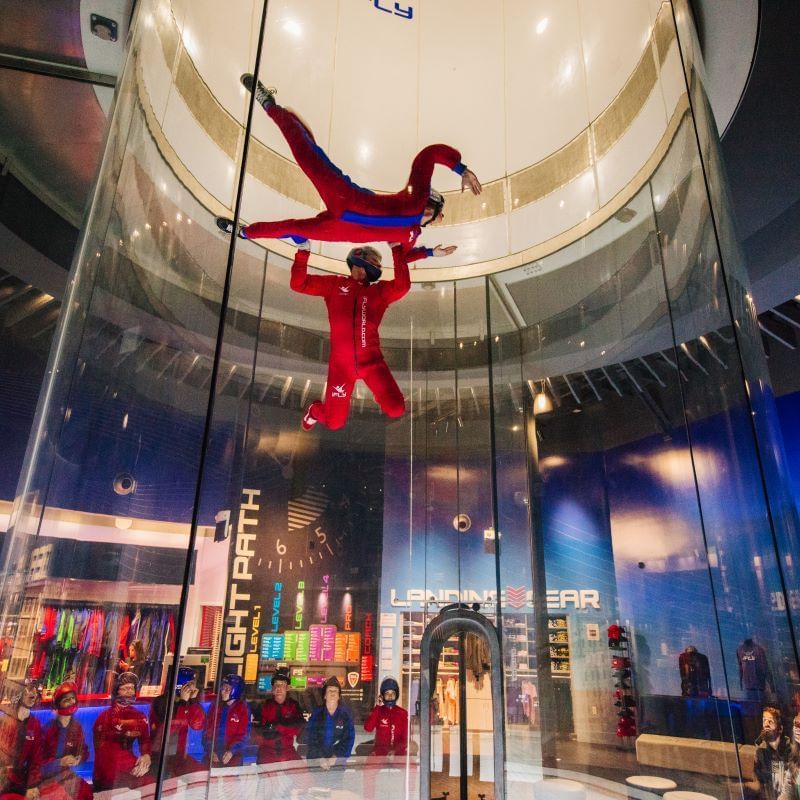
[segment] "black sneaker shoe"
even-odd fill
[[[249,92],[253,92],[253,85],[255,81],[255,96],[256,100],[266,111],[270,106],[275,104],[274,96],[278,91],[273,87],[268,88],[264,86],[260,80],[256,81],[251,73],[246,73],[241,76],[240,80],[242,84]]]
[[[240,238],[246,239],[247,238],[244,234],[240,226],[235,226],[233,220],[229,219],[230,218],[216,217],[216,226],[225,234],[232,235],[235,227],[236,227],[236,235]]]

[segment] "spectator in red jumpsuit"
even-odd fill
[[[44,731],[43,758],[44,762],[41,789],[42,800],[91,800],[93,795],[92,788],[73,768],[88,760],[89,752],[81,724],[73,717],[78,709],[77,686],[74,682],[68,681],[61,684],[55,691],[53,697],[53,706],[57,716],[47,726]]]
[[[435,164],[447,166],[462,177],[462,190],[469,188],[476,196],[483,189],[475,174],[462,163],[460,153],[449,145],[437,144],[426,147],[415,156],[407,183],[402,191],[392,194],[377,194],[356,184],[332,163],[315,141],[313,135],[296,115],[278,105],[273,98],[274,90],[265,88],[259,80],[256,84],[256,100],[277,125],[285,138],[297,163],[318,191],[326,207],[325,211],[312,218],[253,223],[241,229],[238,234],[247,239],[288,237],[298,243],[311,238],[324,241],[363,243],[377,241],[398,242],[407,250],[413,246],[423,227],[440,219],[444,198],[437,192],[431,190],[431,178]],[[226,232],[233,233],[233,220],[218,218],[217,225]],[[253,90],[254,76],[247,74],[240,79],[249,92]]]
[[[40,688],[32,679],[26,679],[19,696],[11,706],[0,710],[0,800],[38,800],[40,793],[41,770],[43,754],[43,738],[40,722],[30,714],[40,697]]]
[[[397,704],[399,696],[399,685],[394,678],[388,677],[381,682],[378,701],[364,725],[366,732],[375,732],[375,740],[372,756],[406,755],[407,750],[408,718],[408,712]]]
[[[378,329],[387,307],[403,297],[410,289],[408,261],[427,255],[422,247],[406,253],[400,245],[392,246],[395,274],[394,280],[378,281],[381,274],[381,256],[374,248],[367,246],[352,248],[346,259],[351,271],[350,278],[335,275],[309,276],[307,272],[309,250],[302,244],[296,253],[291,273],[290,286],[296,292],[323,297],[327,307],[331,334],[331,344],[325,400],[311,403],[306,411],[302,423],[306,431],[319,422],[331,429],[341,428],[346,422],[355,381],[361,378],[372,392],[377,403],[386,415],[393,418],[402,416],[405,411],[404,397],[389,369],[381,350]],[[432,254],[441,249],[443,255],[453,249],[437,247]]]
[[[144,714],[133,706],[138,685],[138,677],[132,672],[124,672],[118,676],[112,692],[110,707],[99,715],[93,727],[94,749],[95,753],[93,779],[93,788],[95,792],[117,788],[136,788],[155,782],[148,773],[151,766],[151,747],[147,719]],[[138,745],[140,756],[136,756],[133,750],[134,744]]]
[[[261,741],[258,751],[257,763],[270,763],[301,760],[295,746],[295,738],[304,727],[304,718],[299,704],[293,699],[288,697],[289,674],[287,669],[278,669],[272,678],[272,697],[264,702],[261,711],[261,720],[262,724]]]
[[[164,772],[165,777],[175,777],[207,768],[200,762],[186,753],[189,730],[202,731],[206,725],[206,715],[199,701],[199,690],[195,671],[189,667],[179,667],[176,689],[177,698],[174,706],[167,739],[164,748],[167,754]],[[149,718],[152,759],[155,764],[162,749],[165,722],[168,714],[168,694],[163,694],[154,701],[150,708]],[[168,677],[167,686],[171,683]]]
[[[250,715],[249,708],[244,698],[244,682],[241,676],[234,674],[224,676],[220,689],[220,699],[213,712],[212,723],[207,729],[207,733],[212,737],[211,746],[211,767],[226,767],[242,766],[244,748],[248,739]]]

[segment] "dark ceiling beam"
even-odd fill
[[[82,67],[67,63],[33,58],[5,53],[0,53],[0,68],[9,69],[98,85],[102,86],[115,87],[117,80],[117,76],[95,72]]]

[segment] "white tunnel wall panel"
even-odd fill
[[[506,4],[506,58],[507,172],[512,174],[543,159],[576,137],[590,122],[587,100],[585,72],[582,67],[580,32],[577,0],[554,0],[532,3],[521,0],[513,0]]]
[[[196,120],[179,93],[173,92],[170,96],[162,127],[165,134],[173,144],[177,156],[190,172],[200,180],[202,184],[223,206],[230,207],[233,203],[232,189],[235,178],[235,166],[233,162],[205,132],[198,128]],[[193,131],[191,136],[182,136],[184,130]]]
[[[514,209],[510,215],[511,251],[517,252],[547,240],[570,228],[583,222],[597,210],[595,178],[593,170],[588,170],[579,177],[557,190],[534,202]]]
[[[630,183],[650,154],[654,152],[666,129],[662,96],[656,84],[644,105],[642,111],[632,122],[629,128],[607,153],[597,161],[597,170],[601,204],[607,203],[620,191]]]
[[[660,71],[659,81],[664,100],[667,116],[670,118],[687,92],[686,85],[680,62],[680,53],[676,39],[672,41]]]
[[[627,78],[633,71],[649,42],[651,26],[648,10],[641,0],[603,0],[603,14],[596,13],[597,6],[594,0],[579,0],[579,9],[584,61],[588,91],[589,114],[593,120],[607,107],[622,88]]]
[[[418,149],[418,70],[419,22],[380,12],[369,4],[347,0],[341,4],[336,41],[336,67],[333,94],[334,101],[329,154],[333,161],[358,184],[366,188],[388,192],[403,190],[407,180],[412,160]]]
[[[168,98],[174,89],[172,82],[172,65],[167,65],[161,43],[155,35],[147,38],[142,42],[142,51],[143,55],[141,65],[144,88],[156,119],[162,122],[165,114]],[[155,15],[150,11],[150,20],[154,20]],[[155,26],[155,21],[144,23]]]
[[[442,142],[451,143],[461,151],[463,159],[485,183],[506,175],[506,118],[507,100],[504,89],[506,79],[503,54],[505,50],[505,19],[497,7],[475,0],[446,0],[442,2],[427,0],[422,6],[419,27],[419,108],[418,134],[420,145]],[[446,191],[461,187],[458,178],[443,172],[442,186]],[[468,56],[482,51],[493,52],[493,57],[486,62]]]
[[[183,46],[210,92],[235,119],[243,121],[246,105],[244,92],[239,81],[239,76],[245,72],[252,72],[255,56],[260,18],[260,4],[255,0],[234,0],[226,5],[225,23],[221,25],[219,4],[211,0],[197,0],[188,6],[181,32]]]
[[[341,4],[337,2],[320,3],[309,0],[295,2],[281,1],[270,4],[265,39],[268,44],[262,54],[261,79],[264,84],[278,89],[277,102],[297,113],[310,128],[321,147],[330,153],[337,52],[337,38],[330,33],[338,28]],[[286,158],[292,158],[289,148],[275,124],[262,113],[257,113],[253,129],[257,139]]]

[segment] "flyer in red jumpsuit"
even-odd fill
[[[187,753],[189,730],[200,731],[205,730],[206,716],[200,703],[195,699],[188,701],[180,699],[175,702],[165,749],[168,756],[165,768],[165,776],[174,777],[205,769],[204,765]],[[161,697],[156,699],[163,701],[152,703],[149,716],[150,734],[154,757],[160,752],[164,725],[164,717],[167,711],[166,704]]]
[[[404,397],[385,360],[381,349],[378,329],[388,306],[403,297],[410,289],[408,258],[423,257],[422,248],[406,255],[402,246],[392,246],[395,274],[395,279],[366,284],[345,276],[309,276],[307,270],[309,251],[298,250],[292,267],[290,285],[295,292],[323,297],[327,307],[330,327],[330,353],[325,401],[312,404],[311,413],[316,420],[331,429],[341,428],[346,422],[355,381],[360,377],[372,392],[377,403],[386,415],[395,418],[405,413]]]
[[[376,756],[399,755],[405,755],[407,751],[408,719],[408,712],[403,708],[399,706],[376,705],[363,725],[367,732],[375,731],[375,742],[372,754]]]
[[[43,780],[40,788],[42,800],[91,800],[93,793],[91,787],[73,768],[87,761],[89,757],[89,751],[81,725],[74,717],[70,717],[67,726],[62,725],[58,719],[52,720],[45,729],[43,739]]]
[[[243,762],[243,752],[249,733],[249,709],[245,700],[240,699],[230,702],[223,702],[215,706],[207,732],[214,737],[211,746],[211,767],[217,767],[223,766],[228,767],[240,766]],[[226,762],[225,757],[228,753],[232,754]]]
[[[134,771],[139,760],[134,752],[134,743],[138,743],[140,754],[147,757],[148,769],[151,747],[147,719],[143,713],[131,705],[121,705],[114,703],[111,707],[100,714],[95,722],[93,730],[95,756],[94,763],[93,785],[94,791],[100,791],[123,787],[136,788],[154,782],[149,774],[135,775]]]
[[[433,170],[437,164],[445,166],[462,176],[462,185],[478,194],[482,188],[473,173],[462,163],[459,151],[449,145],[437,144],[427,146],[415,156],[406,185],[400,192],[386,194],[377,194],[356,184],[333,163],[315,141],[312,133],[295,114],[271,101],[264,108],[283,134],[297,163],[318,191],[327,209],[315,217],[254,223],[243,228],[240,234],[247,239],[292,237],[296,242],[306,239],[360,243],[377,241],[398,242],[406,249],[410,249],[420,234],[423,214],[430,195]]]
[[[295,739],[304,726],[304,720],[302,712],[297,702],[289,697],[284,702],[279,703],[272,699],[266,700],[262,707],[261,718],[263,731],[257,759],[258,763],[270,763],[301,760],[295,746]]]
[[[18,719],[16,707],[12,707],[11,713],[0,714],[0,799],[5,800],[12,800],[17,797],[24,797],[27,791],[38,787],[41,779],[42,751],[42,730],[39,721],[32,715],[23,720]]]

